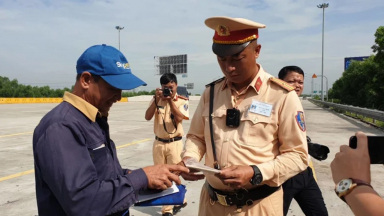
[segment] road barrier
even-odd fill
[[[63,98],[0,98],[0,104],[20,104],[37,103],[59,103],[63,101]],[[128,102],[128,98],[127,97],[123,97],[119,102]]]
[[[378,120],[384,122],[384,111],[383,111],[372,109],[363,108],[349,105],[345,105],[328,102],[317,100],[311,99],[307,99],[311,102],[320,104],[328,107],[332,107],[337,109],[353,113],[366,117],[371,118],[374,120]]]

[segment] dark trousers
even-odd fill
[[[284,197],[284,203],[283,205],[284,215],[287,215],[289,207],[293,198],[296,200],[303,212],[307,216],[329,216],[319,187],[315,179],[314,179],[312,170],[309,166],[306,170],[286,181],[283,185]]]

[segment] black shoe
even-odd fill
[[[174,215],[178,213],[177,212],[181,211],[181,209],[187,206],[187,202],[182,205],[176,206],[173,207],[173,213]]]
[[[168,212],[163,214],[161,215],[163,216],[173,216],[173,214]]]

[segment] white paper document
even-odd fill
[[[158,192],[159,191],[149,190],[144,190],[139,193],[138,202],[143,202],[149,200],[150,200],[161,197],[171,194],[173,194],[179,192],[179,190],[174,181],[172,187],[169,188],[165,190]]]
[[[191,161],[187,161],[185,164],[187,168],[194,169],[198,170],[204,173],[204,174],[209,173],[211,174],[220,173],[220,170],[215,169],[204,165],[199,163],[192,160]]]

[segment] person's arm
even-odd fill
[[[170,105],[171,113],[173,114],[176,124],[179,124],[183,119],[187,119],[189,118],[185,116],[181,109],[184,109],[183,106],[177,107],[173,100],[171,99],[172,100],[168,100],[168,102]],[[187,107],[188,109],[188,104]],[[188,111],[187,109],[186,111]]]
[[[357,146],[355,150],[346,145],[340,146],[340,152],[336,153],[331,165],[332,177],[335,184],[339,185],[341,180],[346,179],[357,179],[371,185],[370,159],[367,136],[361,132],[356,132],[357,142]],[[344,196],[345,200],[355,215],[360,216],[366,216],[375,215],[379,216],[384,215],[384,201],[371,187],[361,185],[356,187],[348,194]]]
[[[152,119],[156,111],[156,102],[159,103],[159,100],[160,102],[162,96],[162,92],[161,89],[157,88],[153,99],[152,99],[148,108],[145,114],[145,119],[148,121]]]
[[[348,204],[353,212],[355,216],[368,216],[372,215],[377,216],[384,216],[384,200],[371,188],[367,186],[358,186],[349,194],[345,196],[345,199]]]
[[[192,119],[189,131],[186,136],[186,140],[185,147],[182,153],[182,161],[178,164],[184,165],[187,160],[194,160],[197,162],[201,160],[204,155],[206,151],[206,145],[205,141],[204,134],[205,121],[203,115],[206,94],[204,92],[200,99],[199,103]],[[194,181],[202,179],[205,177],[203,174],[195,174],[193,170],[188,173],[182,173],[181,176],[186,180]]]
[[[266,181],[269,186],[278,186],[284,183],[285,181],[303,171],[308,167],[308,149],[306,135],[305,121],[303,115],[299,115],[303,110],[302,104],[294,91],[290,91],[287,95],[282,104],[281,110],[276,110],[279,114],[279,120],[278,137],[280,145],[279,150],[281,154],[279,155],[273,160],[257,165],[261,172],[263,177],[263,182]]]
[[[182,105],[178,107],[179,111],[183,114],[184,117],[182,118],[185,120],[189,120],[189,101],[187,100],[186,99]]]
[[[124,176],[125,175],[129,173],[129,171],[132,171],[129,169],[122,169],[123,171]]]
[[[202,115],[204,110],[205,104],[205,98],[207,97],[207,93],[209,93],[209,89],[208,87],[204,93],[203,93],[201,97],[198,105],[193,116],[189,130],[186,136],[187,140],[186,138],[185,148],[182,154],[182,158],[193,158],[197,161],[200,161],[204,155],[206,151],[206,146],[205,139],[204,135],[205,121],[204,117]]]
[[[156,109],[156,105],[154,101],[154,99],[152,99],[150,103],[150,105],[146,111],[145,115],[145,119],[148,121],[152,119],[155,113]]]
[[[116,176],[107,180],[100,180],[90,154],[80,130],[73,123],[60,123],[52,124],[39,139],[34,147],[35,159],[37,169],[36,172],[40,172],[43,178],[64,210],[69,215],[103,215],[127,209],[137,201],[137,192],[141,189],[145,189],[148,184],[148,179],[143,169],[131,170],[129,174]],[[107,147],[93,151],[92,154],[101,154],[106,151]]]

